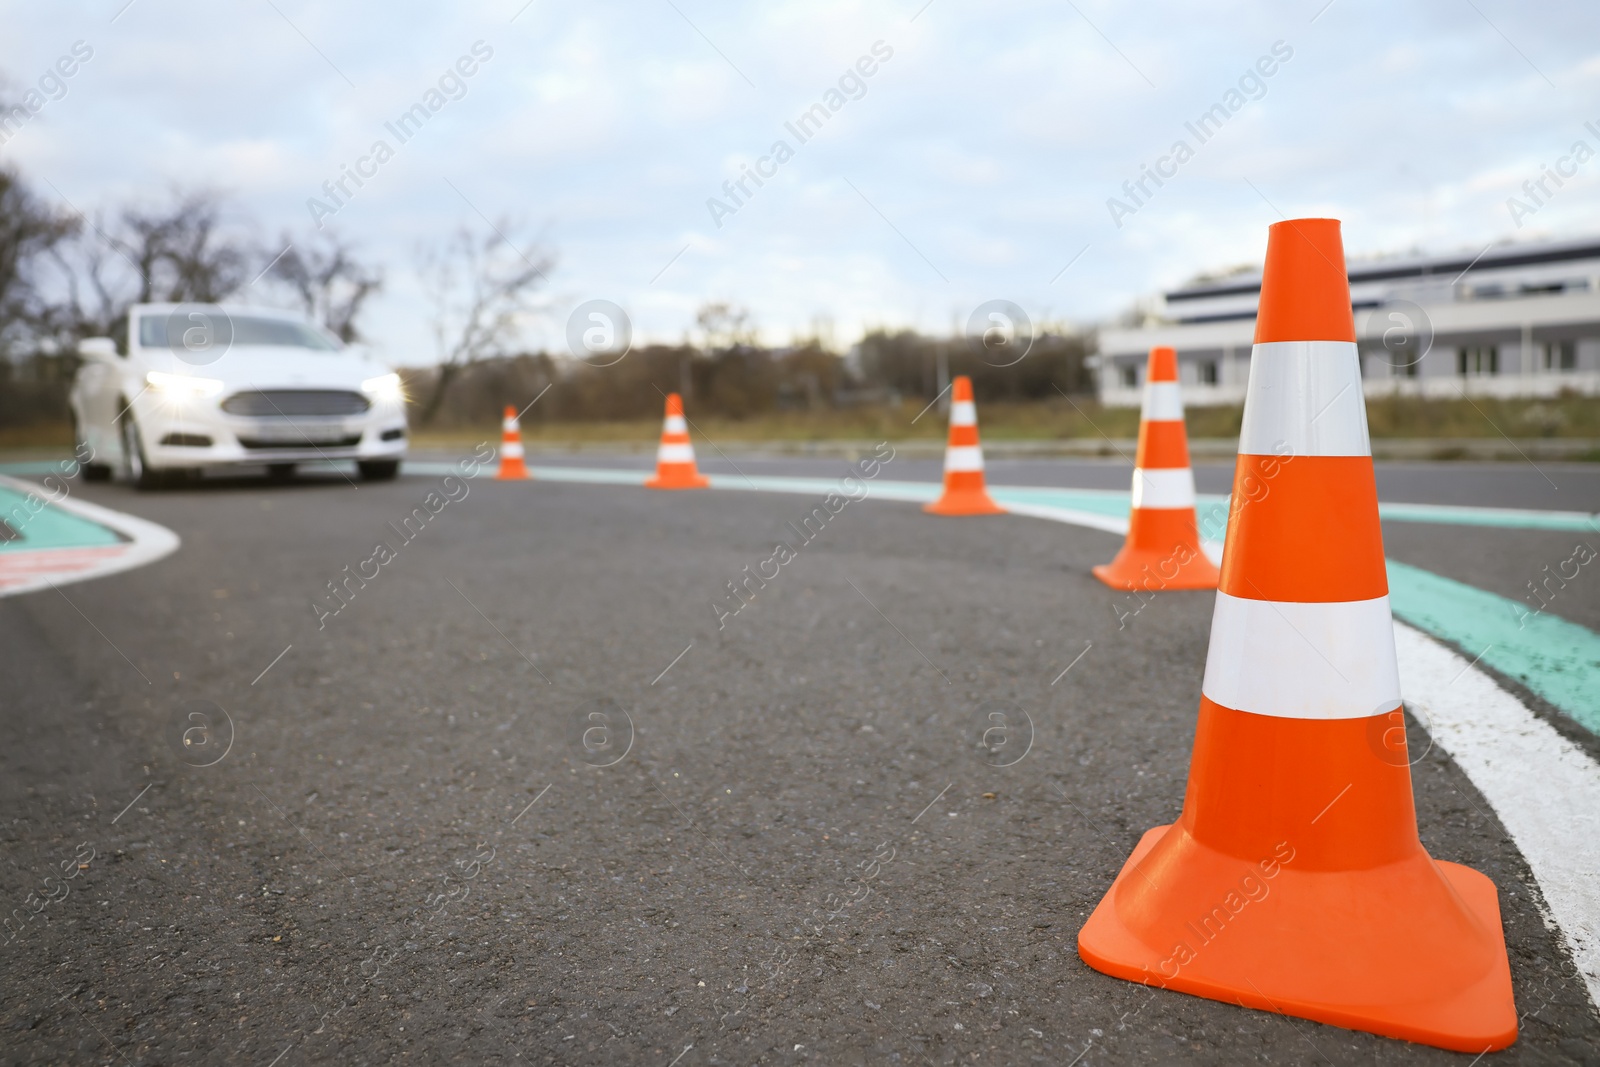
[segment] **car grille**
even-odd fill
[[[310,451],[322,449],[354,447],[360,443],[361,433],[336,437],[318,438],[309,434],[307,438],[295,440],[267,440],[243,437],[238,439],[241,446],[247,449],[260,450],[289,451],[301,450]]]
[[[341,390],[262,390],[236,393],[225,399],[220,406],[224,411],[234,415],[258,417],[289,416],[341,416],[361,414],[370,409],[370,401],[360,392]]]

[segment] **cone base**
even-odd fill
[[[496,480],[531,480],[531,475],[527,470],[523,461],[519,459],[502,463],[496,475]]]
[[[1466,867],[1426,857],[1361,871],[1279,868],[1262,896],[1229,917],[1234,921],[1201,937],[1193,924],[1216,904],[1216,861],[1220,860],[1234,879],[1247,864],[1180,839],[1141,871],[1140,865],[1175,827],[1162,825],[1147,832],[1078,936],[1079,955],[1087,964],[1108,975],[1220,1001],[1477,1055],[1509,1046],[1517,1037],[1517,1020],[1495,886],[1485,875]],[[1134,930],[1123,910],[1143,911],[1141,897],[1195,897],[1181,937],[1193,946],[1185,963],[1176,948],[1154,948]],[[1457,950],[1435,956],[1413,950],[1439,927],[1450,925],[1416,897],[1415,888],[1429,882],[1454,904],[1471,931]],[[1381,1002],[1372,1002],[1375,987],[1406,990]],[[1146,878],[1166,883],[1161,892],[1143,893]],[[1213,888],[1184,893],[1185,883],[1197,886],[1210,882]]]
[[[1129,552],[1123,549],[1114,560],[1092,568],[1094,576],[1114,589],[1215,589],[1223,575],[1203,552],[1197,552],[1185,565],[1179,565],[1172,552]],[[1172,577],[1162,576],[1163,565],[1169,571],[1178,565],[1178,572]]]
[[[710,482],[708,478],[691,469],[684,471],[662,470],[658,468],[658,472],[644,483],[646,488],[664,490],[684,490],[709,488]]]
[[[923,506],[922,510],[926,513],[947,516],[992,515],[1006,513],[1004,508],[995,503],[985,489],[963,491],[945,491],[939,499]]]
[[[1136,548],[1125,545],[1111,563],[1092,567],[1092,573],[1107,586],[1122,590],[1146,589],[1151,591],[1172,590],[1217,589],[1220,579],[1220,571],[1198,547],[1174,546],[1166,551]]]

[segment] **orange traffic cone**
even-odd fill
[[[1174,349],[1160,346],[1150,349],[1132,487],[1132,505],[1126,542],[1110,564],[1093,567],[1093,573],[1110,587],[1121,589],[1214,589],[1220,574],[1201,548],[1196,517],[1194,481],[1190,465]]]
[[[658,450],[656,476],[645,483],[646,487],[658,489],[693,489],[709,487],[709,479],[699,474],[679,394],[673,393],[666,397],[664,426]]]
[[[986,489],[983,458],[978,432],[972,386],[969,377],[962,375],[955,378],[952,384],[950,420],[945,458],[943,492],[939,499],[924,506],[923,510],[932,514],[954,516],[1001,514],[1005,511],[991,499]]]
[[[504,408],[502,446],[500,453],[500,464],[496,478],[502,480],[519,480],[531,478],[524,461],[524,449],[520,437],[520,428],[518,416],[514,408],[508,405]]]
[[[1236,500],[1248,479],[1260,479],[1270,490],[1235,510],[1227,536],[1183,812],[1176,824],[1148,830],[1078,937],[1081,958],[1107,975],[1467,1053],[1503,1048],[1517,1037],[1517,1020],[1495,886],[1484,874],[1431,858],[1418,840],[1408,763],[1383,753],[1382,734],[1401,701],[1374,480],[1339,222],[1303,218],[1271,225],[1235,480]]]

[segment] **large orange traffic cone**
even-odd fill
[[[1093,567],[1093,573],[1110,587],[1121,589],[1216,589],[1220,573],[1201,548],[1196,517],[1194,481],[1190,463],[1178,381],[1176,352],[1171,348],[1158,346],[1150,349],[1132,486],[1132,505],[1126,542],[1110,564]]]
[[[950,420],[945,458],[943,492],[939,499],[924,506],[923,511],[933,514],[951,516],[999,514],[1005,511],[991,499],[986,489],[983,457],[979,438],[972,386],[969,378],[963,374],[952,381]]]
[[[1401,701],[1374,480],[1339,222],[1305,218],[1271,226],[1235,480],[1235,511],[1228,530],[1184,807],[1177,823],[1148,830],[1079,935],[1079,953],[1088,964],[1111,975],[1228,1002],[1470,1053],[1506,1047],[1517,1037],[1517,1023],[1495,885],[1470,868],[1431,859],[1418,840],[1408,763],[1385,751],[1384,736]],[[1246,483],[1268,487],[1246,498]]]
[[[672,392],[666,399],[664,426],[658,450],[656,476],[645,483],[646,487],[658,489],[692,489],[709,487],[709,480],[698,472],[680,395]]]
[[[496,478],[502,480],[521,480],[530,478],[524,459],[524,448],[521,441],[519,419],[514,408],[509,405],[504,408],[502,443],[499,468]]]

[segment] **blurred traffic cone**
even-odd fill
[[[1401,701],[1372,463],[1338,221],[1304,218],[1271,226],[1235,480],[1235,511],[1228,531],[1183,811],[1176,824],[1148,830],[1078,937],[1081,958],[1106,974],[1242,1005],[1465,1052],[1503,1048],[1516,1039],[1517,1023],[1495,885],[1470,868],[1431,859],[1418,840],[1408,764],[1385,749],[1385,732]],[[1267,492],[1244,495],[1252,481]]]
[[[983,458],[978,432],[972,386],[969,377],[962,375],[955,378],[952,384],[950,420],[945,458],[943,493],[939,499],[924,506],[924,512],[949,516],[999,514],[1005,511],[990,498],[986,490]]]
[[[673,393],[666,397],[664,426],[658,450],[656,476],[645,483],[646,487],[658,489],[692,489],[709,487],[709,479],[699,474],[679,394]]]
[[[520,437],[520,428],[518,416],[514,408],[508,405],[504,408],[502,446],[500,452],[500,465],[496,478],[502,480],[519,480],[531,478],[524,461],[524,449]]]
[[[1132,505],[1126,542],[1110,564],[1093,567],[1093,573],[1110,587],[1121,589],[1211,589],[1217,586],[1220,573],[1201,549],[1195,510],[1195,493],[1178,382],[1176,353],[1171,347],[1155,347],[1150,349],[1132,487]]]

